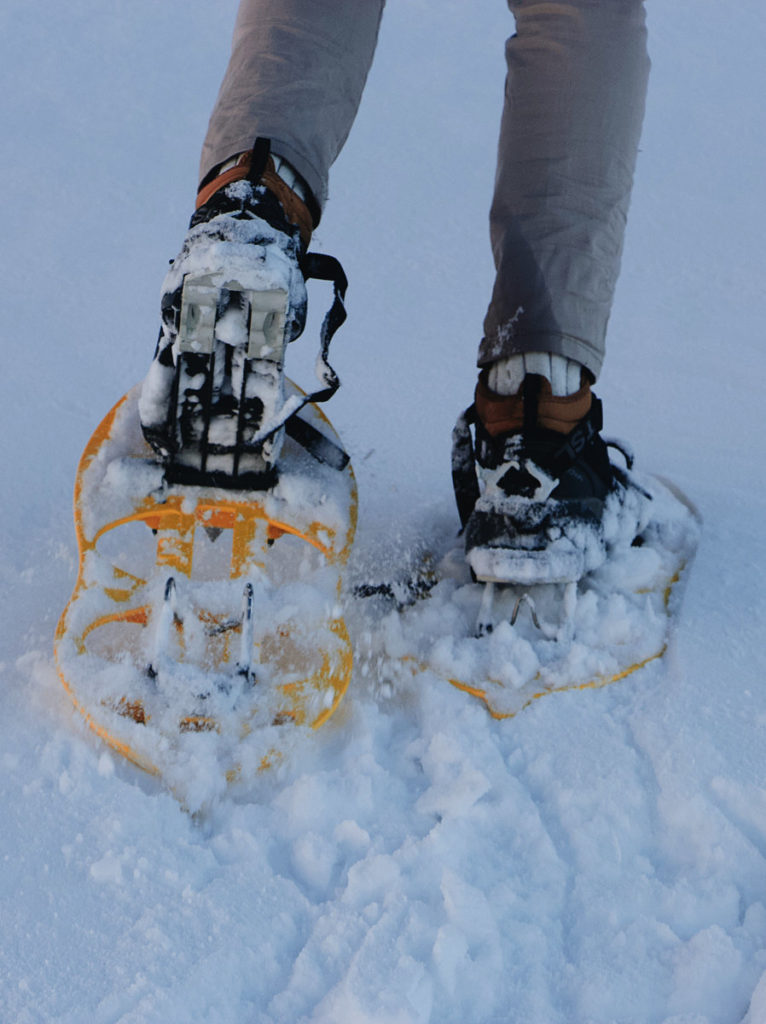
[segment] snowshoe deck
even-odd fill
[[[138,386],[121,399],[96,429],[80,460],[75,487],[74,511],[79,551],[79,578],[56,631],[55,654],[61,681],[90,726],[115,749],[135,763],[174,782],[212,760],[227,781],[253,774],[284,754],[296,726],[316,730],[333,715],[351,679],[352,651],[339,603],[342,570],[351,548],[356,522],[356,488],[352,469],[332,427],[316,406],[305,406],[285,442],[277,483],[268,491],[248,492],[170,483],[139,430]]]

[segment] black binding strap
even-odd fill
[[[285,424],[285,432],[317,461],[328,465],[341,472],[348,465],[350,458],[346,451],[334,441],[323,434],[304,419],[296,415],[288,419]]]
[[[295,395],[288,399],[276,417],[269,421],[265,428],[254,436],[245,447],[254,449],[259,447],[298,414],[307,404],[327,402],[340,387],[340,380],[328,360],[329,347],[334,334],[347,318],[344,302],[348,282],[340,262],[335,258],[324,254],[308,253],[299,261],[304,278],[328,281],[333,284],[334,292],[333,302],[323,321],[320,333],[320,350],[316,364],[316,375],[324,387],[303,395],[296,404]]]
[[[475,404],[473,404],[459,416],[452,433],[452,480],[461,526],[465,527],[479,497],[480,493],[471,428],[476,423],[477,417]]]
[[[258,186],[265,171],[270,154],[271,144],[269,139],[261,137],[257,137],[255,141],[251,153],[251,162],[247,178],[252,184]]]
[[[307,400],[313,402],[324,402],[333,396],[340,385],[339,379],[327,359],[330,343],[337,330],[346,320],[345,298],[348,282],[344,271],[340,263],[335,257],[316,253],[307,253],[299,262],[305,280],[314,279],[333,283],[333,302],[323,321],[320,333],[320,354],[316,373],[326,387],[313,393]]]
[[[570,433],[566,435],[561,445],[550,458],[546,459],[545,467],[547,472],[559,479],[574,465],[585,448],[595,440],[603,426],[602,402],[593,394],[590,410],[576,425]]]

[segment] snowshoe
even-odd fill
[[[439,527],[434,526],[420,572],[417,568],[374,581],[368,577],[357,585],[359,620],[353,633],[372,638],[367,651],[356,651],[357,664],[369,659],[379,678],[394,686],[409,686],[412,678],[427,672],[482,701],[495,719],[510,718],[545,695],[564,691],[594,689],[621,680],[662,659],[679,613],[684,584],[696,550],[700,528],[699,516],[689,501],[669,482],[648,476],[631,474],[647,496],[648,515],[637,537],[614,544],[602,565],[575,581],[531,584],[477,581],[466,561],[462,538],[434,542]]]
[[[690,502],[671,484],[632,472],[632,458],[621,445],[626,467],[611,463],[601,430],[601,406],[586,383],[578,394],[553,401],[538,378],[520,403],[493,402],[480,379],[476,403],[459,418],[453,437],[453,477],[463,536],[440,547],[428,545],[422,571],[357,585],[356,593],[372,598],[370,614],[385,620],[368,655],[377,665],[388,664],[393,676],[428,670],[483,701],[495,718],[510,717],[542,695],[562,690],[594,688],[623,678],[663,656],[680,596],[679,583],[696,550],[700,519]],[[540,405],[546,416],[573,420],[567,433],[541,424]],[[395,606],[385,615],[380,602]],[[360,631],[372,634],[369,622]]]
[[[82,456],[76,478],[74,509],[79,552],[79,572],[74,592],[57,626],[55,652],[60,679],[91,727],[118,752],[181,789],[190,771],[215,770],[229,781],[251,776],[286,753],[295,726],[316,730],[334,714],[351,678],[352,651],[340,607],[341,575],[352,545],[356,518],[356,489],[351,465],[331,425],[315,405],[305,405],[289,425],[275,485],[261,492],[172,483],[141,433],[137,409],[139,386],[119,401],[95,431]],[[288,397],[305,398],[288,382]]]
[[[291,208],[262,140],[198,208],[184,246],[165,282],[161,335],[148,378],[119,401],[93,434],[80,461],[75,485],[75,516],[80,562],[75,591],[59,622],[55,643],[59,675],[75,703],[98,734],[132,761],[166,778],[176,789],[197,771],[229,780],[250,776],[286,752],[295,726],[316,729],[330,719],[349,683],[353,655],[340,609],[341,575],[356,529],[356,489],[349,459],[332,427],[316,406],[334,393],[340,383],[327,360],[330,339],[344,318],[345,275],[334,258],[306,253],[305,217],[287,218]],[[305,315],[305,278],[332,280],[335,298],[322,326],[317,372],[321,387],[308,395],[283,377],[284,347],[300,333]]]

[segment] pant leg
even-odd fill
[[[603,360],[606,329],[618,273],[644,109],[649,65],[643,0],[507,0],[516,20],[516,33],[507,43],[508,74],[501,126],[495,192],[490,215],[490,236],[496,268],[496,279],[479,354],[479,366],[513,354],[542,350],[580,361],[597,377]]]
[[[290,162],[306,181],[321,208],[327,197],[328,170],[342,148],[356,113],[375,49],[384,0],[241,0],[235,27],[230,61],[211,117],[201,156],[200,181],[208,171],[234,154],[249,149],[258,135],[271,139],[273,151]]]

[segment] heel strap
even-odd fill
[[[270,150],[269,140],[257,138],[252,150],[247,151],[234,158],[234,164],[228,162],[223,165],[226,169],[221,171],[210,180],[204,179],[197,196],[195,208],[199,210],[217,191],[236,181],[247,179],[255,185],[262,185],[275,195],[282,207],[288,221],[298,227],[304,249],[308,248],[315,222],[308,205],[278,174]]]

